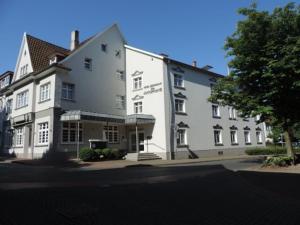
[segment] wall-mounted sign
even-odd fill
[[[144,95],[153,94],[153,93],[162,92],[162,83],[160,82],[161,83],[157,83],[149,85],[144,86],[144,89],[146,89],[146,92],[145,90]]]

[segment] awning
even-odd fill
[[[130,125],[131,124],[153,124],[155,123],[155,119],[152,115],[140,114],[134,114],[126,116],[125,123],[126,124]]]
[[[125,118],[122,116],[113,115],[107,114],[103,114],[91,112],[89,112],[78,110],[70,110],[72,111],[68,111],[61,115],[61,121],[99,121],[108,122],[123,123],[125,122]]]

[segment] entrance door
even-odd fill
[[[137,148],[136,147],[136,134],[137,133],[133,132],[131,133],[130,134],[130,148],[131,152],[136,152]],[[140,153],[142,151],[144,151],[144,132],[138,132],[138,137],[139,149]]]

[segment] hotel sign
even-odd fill
[[[144,89],[146,89],[146,92],[145,90],[144,95],[153,94],[153,93],[162,92],[162,82],[158,83],[157,83],[149,85],[144,86]]]

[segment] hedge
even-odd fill
[[[282,147],[266,147],[264,148],[254,148],[248,149],[244,152],[249,155],[280,155],[287,154],[287,149]],[[300,151],[295,149],[294,151],[300,153],[298,152]]]
[[[99,149],[82,148],[80,151],[79,156],[81,160],[86,161],[93,161],[104,160],[117,159],[121,159],[125,156],[126,152],[118,149],[105,148],[103,149]]]

